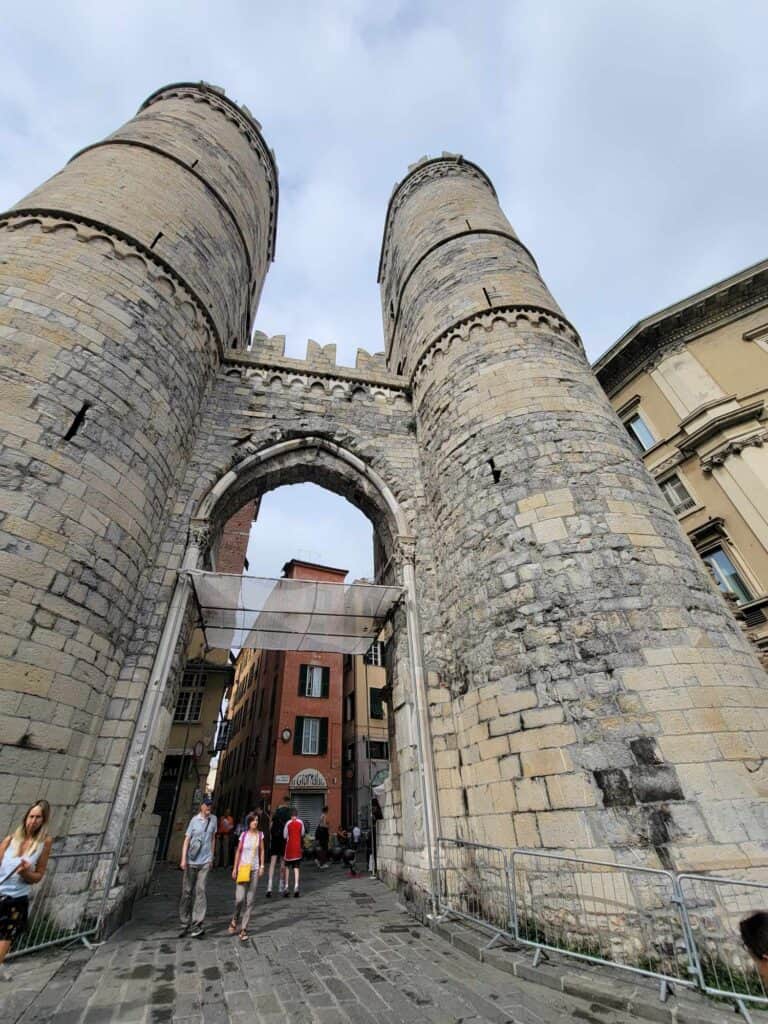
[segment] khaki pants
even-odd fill
[[[249,923],[252,911],[252,906],[256,891],[258,879],[258,868],[252,871],[250,882],[246,884],[241,883],[236,884],[235,905],[233,917],[233,922],[237,925],[238,923],[241,930],[246,931]]]
[[[211,862],[198,867],[188,865],[183,874],[182,893],[179,912],[182,925],[187,927],[191,924],[195,926],[203,925],[207,908],[206,893],[206,885]]]

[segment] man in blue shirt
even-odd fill
[[[207,907],[206,896],[207,877],[213,861],[217,826],[216,816],[211,813],[212,799],[206,796],[200,806],[199,813],[191,819],[187,828],[181,854],[180,867],[183,873],[182,893],[180,907],[181,929],[179,933],[180,938],[190,933],[191,937],[201,937],[204,933],[204,921]]]

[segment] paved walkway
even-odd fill
[[[233,884],[225,871],[215,871],[210,878],[208,931],[203,939],[178,938],[177,902],[180,888],[180,872],[162,869],[153,884],[153,894],[138,904],[134,920],[98,949],[33,955],[10,963],[13,980],[0,983],[0,1021],[4,1024],[241,1024],[465,1024],[558,1024],[569,1021],[591,1024],[625,1024],[629,1017],[517,979],[466,956],[398,909],[396,896],[381,883],[366,877],[350,879],[336,866],[323,873],[310,866],[305,872],[305,887],[300,899],[265,898],[261,887],[250,941],[244,944],[226,934]]]

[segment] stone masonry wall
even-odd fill
[[[382,289],[389,362],[403,365],[412,383],[424,489],[434,525],[442,623],[454,646],[454,663],[430,695],[443,828],[450,833],[494,844],[605,852],[636,850],[651,862],[684,867],[731,869],[765,864],[768,715],[766,677],[649,475],[591,372],[577,336],[545,289],[530,255],[503,225],[493,189],[473,165],[451,158],[418,167],[393,199],[384,242]]]
[[[154,97],[149,109],[130,122],[131,145],[109,140],[78,155],[65,169],[0,218],[0,333],[2,434],[0,512],[0,585],[3,626],[0,657],[2,828],[39,795],[47,797],[55,807],[54,827],[72,843],[101,842],[151,663],[151,640],[140,626],[140,603],[153,597],[152,579],[166,521],[193,445],[196,423],[224,345],[241,336],[248,295],[258,290],[271,252],[276,184],[274,166],[253,122],[216,90],[197,85]],[[164,120],[170,132],[167,153],[154,127]],[[250,221],[236,221],[235,203],[247,205]]]

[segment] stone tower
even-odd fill
[[[150,663],[157,636],[139,625],[139,609],[168,574],[156,569],[161,541],[197,431],[199,418],[225,347],[244,347],[274,245],[277,197],[276,166],[251,115],[206,84],[179,84],[158,91],[145,102],[137,116],[105,140],[81,151],[65,168],[0,218],[0,350],[2,357],[2,463],[0,581],[3,626],[0,656],[0,771],[6,772],[1,828],[36,797],[45,795],[55,807],[55,828],[75,843],[103,834],[143,691],[131,672]]]
[[[534,259],[509,225],[486,174],[460,157],[448,155],[415,165],[390,198],[379,271],[389,367],[410,380],[425,495],[433,519],[443,631],[451,652],[444,675],[453,696],[432,690],[432,725],[444,832],[497,844],[611,850],[645,848],[651,861],[700,867],[741,867],[760,857],[752,840],[765,840],[766,826],[760,803],[768,788],[762,757],[768,753],[768,690],[761,670],[657,487],[643,467],[589,367],[578,336],[543,283]],[[426,658],[437,666],[440,653],[433,649]]]

